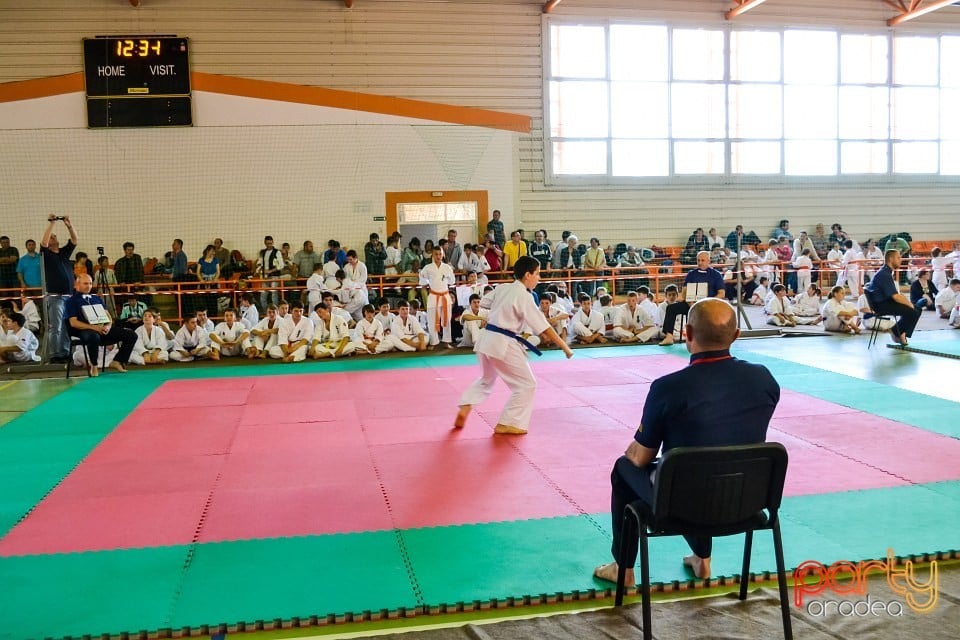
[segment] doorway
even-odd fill
[[[488,220],[488,191],[477,191],[389,192],[385,194],[387,235],[399,230],[403,237],[402,246],[415,236],[421,240],[421,246],[428,237],[436,243],[439,239],[447,237],[447,232],[452,229],[457,231],[458,242],[476,243],[482,236]]]

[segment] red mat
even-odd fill
[[[378,482],[371,478],[335,484],[265,488],[260,487],[219,489],[206,517],[199,538],[199,542],[207,542],[237,539],[299,536],[305,533],[321,534],[351,531],[388,530],[393,525]]]
[[[504,436],[477,440],[447,441],[372,447],[396,526],[402,528],[500,521],[577,514],[577,508],[563,497],[543,476],[540,472],[523,459]]]
[[[59,499],[55,492],[45,500],[23,521],[0,540],[0,556],[58,553],[173,545],[189,543],[195,535],[209,491],[177,492],[142,495],[124,495],[73,500]]]
[[[62,484],[0,542],[0,555],[90,550],[253,538],[303,535],[536,518],[606,511],[609,507],[609,473],[614,460],[625,450],[638,424],[649,380],[684,366],[686,359],[672,355],[607,359],[578,359],[533,364],[540,383],[529,434],[521,438],[491,434],[509,392],[502,383],[471,417],[464,430],[450,429],[460,394],[479,372],[476,366],[280,376],[259,379],[191,380],[164,384],[112,432]],[[785,390],[771,426],[770,439],[784,442],[791,455],[786,494],[793,495],[876,488],[960,478],[960,442]]]
[[[911,483],[921,483],[960,479],[960,440],[898,423],[879,416],[860,413],[840,413],[834,415],[805,418],[774,418],[772,423],[777,429],[818,445],[823,449],[870,467],[878,468]]]

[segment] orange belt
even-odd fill
[[[436,312],[435,321],[437,327],[446,327],[449,323],[449,317],[450,313],[449,306],[449,292],[436,292],[430,289],[430,295],[440,298],[436,307]]]

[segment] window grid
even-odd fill
[[[549,175],[566,179],[590,178],[617,182],[697,176],[761,176],[788,179],[803,177],[934,175],[956,176],[956,163],[941,163],[948,149],[956,148],[954,140],[944,141],[943,111],[949,95],[940,91],[943,53],[942,36],[865,33],[818,29],[735,29],[731,26],[698,29],[664,25],[613,23],[578,25],[550,22],[546,29],[552,48],[558,29],[602,26],[604,36],[603,59],[604,77],[562,77],[545,71],[546,112],[552,120],[553,91],[565,82],[590,81],[605,83],[605,138],[549,136],[545,149]],[[640,118],[648,108],[636,95],[645,87],[654,87],[659,81],[631,78],[618,80],[613,79],[614,53],[610,29],[612,25],[665,29],[667,74],[661,126],[649,127],[631,125],[630,135],[617,137],[615,117],[632,110]],[[780,79],[733,79],[732,66],[734,35],[775,34],[779,44]],[[833,82],[811,84],[820,78],[794,66],[793,75],[802,77],[797,83],[789,83],[786,72],[788,36],[794,39],[815,38],[834,42]],[[882,38],[886,49],[886,83],[876,82],[875,71],[844,83],[844,36],[860,37],[868,61],[879,56],[876,38]],[[687,65],[684,78],[676,78],[675,33],[683,31],[685,40],[713,56],[720,50],[724,62],[721,79],[707,72],[698,78]],[[758,135],[735,136],[745,126],[754,126],[737,116],[751,107],[748,100],[731,104],[733,98],[766,88],[772,106],[779,92],[779,123],[773,123]],[[936,66],[936,84],[931,84],[929,69],[921,69],[914,81],[894,82],[898,37],[913,41],[900,43],[905,51],[935,53],[926,63]],[[688,111],[683,120],[677,120],[677,93],[691,95],[699,91],[707,103],[719,101],[722,108],[722,123],[707,117],[698,124]],[[554,163],[566,144],[591,143],[596,152],[601,144],[605,150],[603,167],[594,153],[595,162],[581,162],[577,171],[564,171]],[[857,112],[853,120],[869,119],[867,127],[851,133],[851,116],[842,114],[855,90],[866,96],[867,114]],[[816,105],[788,101],[816,89],[829,96],[828,105],[817,114]],[[678,151],[682,149],[689,159],[691,151],[702,154],[702,170],[691,172],[689,161],[678,167]],[[665,152],[668,157],[625,162],[631,148],[657,154]],[[812,111],[814,124],[824,125],[813,135],[808,122],[797,133],[798,112]],[[917,108],[927,104],[927,118],[913,119],[902,114],[912,100]],[[735,164],[735,148],[739,154],[755,152],[768,159],[760,162],[743,155]],[[719,31],[723,46],[718,50],[705,43]],[[769,164],[774,143],[779,147],[779,168]],[[631,95],[633,102],[627,108],[618,102],[618,94]],[[652,134],[651,129],[666,129],[666,138]],[[549,121],[546,131],[552,135],[558,124]],[[883,92],[887,96],[884,110],[880,110]],[[711,90],[719,85],[723,98]],[[805,156],[816,152],[821,160]],[[779,137],[770,134],[779,127]],[[738,170],[741,165],[753,170]]]

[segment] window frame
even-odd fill
[[[578,18],[547,15],[542,20],[543,63],[542,67],[543,105],[543,173],[545,186],[578,188],[593,187],[656,188],[733,185],[877,184],[958,183],[960,176],[942,172],[943,144],[957,142],[943,137],[943,126],[938,124],[938,136],[930,141],[893,138],[894,101],[895,89],[914,85],[900,85],[893,82],[895,37],[924,37],[937,39],[938,56],[943,57],[942,38],[960,38],[960,33],[941,31],[906,32],[889,29],[866,29],[853,27],[793,26],[740,26],[727,23],[717,24],[650,19]],[[835,174],[822,175],[793,175],[787,173],[786,146],[789,141],[806,140],[786,138],[786,87],[790,86],[784,78],[784,34],[789,31],[830,31],[837,40],[836,80],[823,86],[834,88],[836,99],[835,138],[823,138],[834,143]],[[665,28],[667,32],[666,138],[646,138],[614,137],[614,86],[616,82],[612,77],[610,28],[615,25],[630,25]],[[606,88],[607,132],[604,138],[568,138],[552,136],[550,87],[552,82],[577,79],[551,75],[552,28],[564,26],[603,27],[605,78],[592,80],[604,83]],[[723,32],[723,79],[701,82],[722,85],[725,109],[723,130],[727,134],[722,138],[682,138],[673,136],[673,88],[677,84],[702,81],[675,80],[673,34],[677,30],[700,29]],[[729,104],[732,85],[779,84],[781,91],[780,138],[753,138],[731,137],[730,131],[734,118]],[[781,72],[779,81],[731,81],[731,34],[738,31],[774,32],[779,34]],[[888,93],[886,138],[841,138],[841,87],[883,87]],[[884,36],[887,42],[887,59],[888,73],[886,83],[841,83],[842,49],[841,38],[845,35]],[[668,174],[664,176],[623,176],[614,174],[614,142],[618,140],[664,141],[666,145]],[[554,172],[554,144],[567,141],[592,141],[606,145],[606,171],[598,174],[558,174]],[[679,142],[723,143],[724,168],[722,173],[702,174],[677,174],[674,146]],[[780,147],[780,166],[777,172],[750,174],[733,173],[733,144],[747,142],[777,142]],[[843,173],[842,146],[854,142],[886,144],[887,166],[885,173]],[[928,142],[936,145],[936,173],[894,173],[894,145],[905,142]],[[938,83],[932,87],[940,95],[942,80],[938,74]]]

